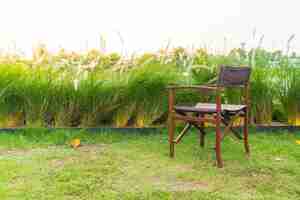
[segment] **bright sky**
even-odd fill
[[[242,42],[246,42],[248,47],[255,46],[260,36],[264,34],[263,46],[267,48],[275,48],[284,49],[288,39],[292,34],[296,34],[292,47],[296,50],[300,51],[300,27],[297,22],[300,17],[300,2],[295,0],[193,0],[63,0],[1,0],[0,13],[0,48],[7,51],[15,48],[13,44],[27,54],[31,54],[32,46],[42,42],[54,51],[61,47],[72,50],[86,50],[86,48],[100,48],[101,34],[106,42],[106,50],[111,51],[121,51],[123,45],[128,52],[154,51],[166,45],[169,40],[173,46],[196,47],[204,46],[222,51],[231,47],[237,47]],[[251,36],[255,27],[257,39],[254,41]]]

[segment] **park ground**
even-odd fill
[[[45,200],[114,199],[190,199],[248,200],[252,199],[275,200],[300,199],[300,146],[296,141],[300,139],[300,134],[279,132],[275,133],[261,133],[251,132],[250,136],[251,152],[250,158],[246,158],[243,149],[243,145],[228,136],[222,146],[225,165],[222,169],[216,168],[212,148],[214,141],[213,132],[208,136],[207,143],[203,150],[199,145],[196,132],[191,132],[176,148],[176,155],[174,159],[168,158],[168,146],[166,129],[159,134],[113,133],[96,133],[60,131],[48,133],[43,130],[28,130],[21,133],[0,133],[0,200],[22,200],[41,199]],[[70,145],[70,141],[75,138],[81,139],[81,147],[73,149]]]

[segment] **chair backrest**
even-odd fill
[[[249,67],[245,67],[225,66],[221,66],[217,83],[219,86],[228,87],[244,87],[248,85],[249,79],[250,78],[251,68]]]

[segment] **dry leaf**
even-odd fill
[[[81,143],[80,139],[73,139],[71,142],[71,146],[74,148],[78,148],[81,144]]]

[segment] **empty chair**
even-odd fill
[[[215,84],[194,86],[168,86],[169,96],[169,108],[168,129],[170,149],[170,157],[174,157],[174,150],[175,144],[178,144],[191,127],[195,127],[199,130],[200,140],[200,144],[203,148],[205,141],[205,135],[206,135],[204,123],[207,122],[211,123],[215,125],[215,150],[217,165],[219,167],[223,167],[223,162],[221,154],[221,143],[225,135],[231,132],[236,137],[240,140],[243,140],[245,151],[248,156],[250,152],[248,141],[248,128],[249,96],[249,79],[251,71],[251,68],[247,67],[221,66],[219,71],[218,78]],[[175,105],[176,90],[182,90],[184,89],[188,89],[203,93],[203,95],[215,94],[215,103],[198,103],[193,106],[189,106]],[[225,88],[240,88],[243,92],[243,101],[240,105],[228,104],[222,104],[221,99],[221,94]],[[238,118],[243,118],[243,122],[242,135],[232,127],[234,122]],[[185,126],[179,135],[175,139],[175,129],[177,120],[185,122]],[[225,125],[223,131],[221,129],[221,124]]]

